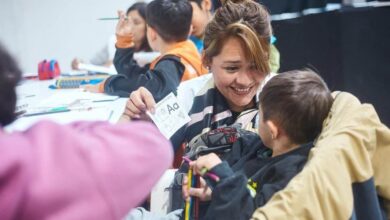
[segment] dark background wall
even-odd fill
[[[343,8],[342,10],[304,16],[294,19],[273,21],[274,32],[277,38],[276,46],[281,54],[281,71],[310,67],[318,71],[328,84],[331,90],[339,90],[351,92],[363,102],[368,102],[373,104],[385,125],[390,126],[390,12],[390,7],[379,7],[377,8]]]
[[[286,13],[301,12],[306,9],[313,8],[325,8],[327,4],[331,4],[336,3],[341,4],[343,0],[254,0],[266,6],[269,10],[272,15],[277,14]],[[219,8],[221,5],[221,0],[212,0],[212,1],[214,8]]]
[[[259,2],[266,6],[269,10],[272,15],[276,14],[287,13],[301,12],[305,10],[305,9],[314,8],[325,8],[327,4],[337,3],[340,4],[343,2],[340,0],[257,0],[257,2]]]

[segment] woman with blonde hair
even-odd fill
[[[212,78],[204,84],[200,91],[195,97],[190,113],[191,121],[174,134],[171,140],[176,151],[182,143],[189,142],[195,137],[203,133],[224,125],[230,125],[239,122],[249,130],[256,130],[257,100],[261,85],[270,72],[269,62],[270,40],[272,32],[269,13],[261,4],[248,0],[229,0],[218,10],[206,29],[204,44],[203,62],[212,74]],[[145,114],[146,110],[153,111],[156,102],[148,90],[142,87],[131,94],[124,114],[131,118],[142,118]]]

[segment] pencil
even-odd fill
[[[103,18],[99,18],[96,20],[102,20],[100,21],[109,20],[118,20],[121,18],[119,17],[105,17]],[[126,16],[125,20],[129,19],[127,17]]]
[[[190,218],[190,210],[191,202],[191,198],[190,196],[189,200],[186,200],[185,209],[185,220],[189,220]],[[187,182],[188,189],[190,189],[192,184],[192,169],[190,168],[187,175],[188,179],[188,184]]]
[[[44,115],[58,113],[68,112],[71,111],[70,109],[66,108],[55,108],[57,109],[53,109],[39,112],[31,113],[27,113],[23,115],[23,117],[27,117],[34,116]]]
[[[199,219],[199,198],[195,197],[194,198],[195,202],[194,213],[194,219],[197,220]],[[198,188],[202,187],[201,186],[200,181],[200,175],[196,175],[195,178],[196,176],[196,185],[194,185]]]
[[[101,99],[103,100],[95,100],[91,101],[96,103],[99,102],[112,102],[117,100],[115,99],[103,99],[105,100]]]
[[[110,121],[112,116],[114,112],[112,109],[108,118],[108,121]]]

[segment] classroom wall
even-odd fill
[[[113,17],[117,15],[117,9],[125,10],[137,0],[42,0],[0,0],[0,40],[3,45],[8,48],[18,61],[21,67],[24,72],[36,72],[38,61],[45,59],[57,59],[62,70],[66,71],[70,70],[70,64],[72,59],[77,56],[87,61],[104,46],[110,35],[115,33],[115,29],[116,21],[98,21],[97,18],[102,17]]]

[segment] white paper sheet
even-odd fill
[[[113,110],[106,108],[93,108],[90,110],[77,111],[75,110],[67,112],[43,115],[27,117],[22,117],[18,119],[13,123],[5,128],[8,131],[23,131],[30,127],[37,122],[43,120],[47,120],[54,121],[60,124],[66,124],[77,121],[108,121],[112,115]]]
[[[156,113],[152,114],[148,111],[147,113],[154,122],[159,129],[162,134],[168,139],[178,130],[184,125],[190,121],[190,118],[187,113],[185,109],[181,107],[176,97],[173,93],[171,93],[163,99],[158,103],[157,102],[155,112]]]
[[[54,94],[43,100],[34,107],[39,108],[44,108],[67,107],[78,107],[76,106],[80,103],[87,102],[105,102],[114,101],[118,99],[120,97],[116,96],[109,96],[104,94],[96,93],[85,92],[81,90],[61,90],[61,91]]]
[[[78,66],[79,69],[81,70],[85,70],[93,72],[102,73],[106,73],[112,75],[118,74],[115,68],[115,67],[110,68],[101,66],[94,65],[92,64],[88,64],[80,63]]]

